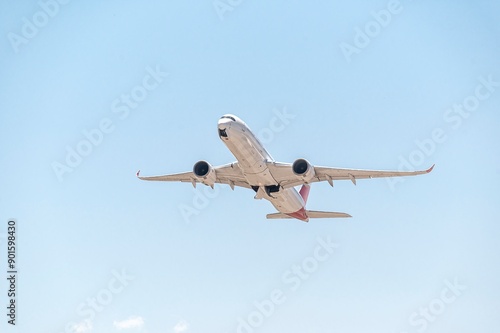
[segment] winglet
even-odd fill
[[[426,170],[426,173],[430,173],[433,169],[435,165],[434,163],[430,168]]]
[[[140,174],[140,170],[138,170],[136,174],[136,175],[138,178]]]

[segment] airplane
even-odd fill
[[[276,208],[277,212],[265,215],[267,219],[296,219],[306,222],[311,218],[348,218],[353,216],[346,213],[310,210],[306,209],[306,205],[310,190],[310,183],[326,181],[333,187],[333,182],[337,180],[350,180],[355,186],[358,179],[366,179],[388,177],[412,176],[430,173],[434,169],[434,164],[429,169],[421,171],[388,171],[353,169],[313,166],[305,158],[300,158],[291,163],[283,163],[275,161],[246,124],[237,116],[230,114],[224,114],[217,123],[219,137],[238,161],[214,167],[206,161],[202,160],[195,163],[192,171],[167,175],[153,176],[140,176],[140,169],[136,174],[140,180],[153,181],[170,181],[191,182],[194,188],[198,182],[213,188],[216,183],[229,185],[233,191],[235,186],[251,189],[255,192],[255,199],[266,199]],[[295,187],[302,185],[298,192]]]

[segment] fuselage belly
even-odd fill
[[[275,161],[244,122],[237,118],[228,116],[220,119],[218,124],[219,136],[221,139],[237,160],[240,168],[247,181],[257,191],[256,198],[263,198],[271,202],[276,209],[281,212],[287,214],[294,214],[304,209],[305,203],[302,197],[295,188],[281,188],[266,165]]]

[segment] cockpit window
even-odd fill
[[[228,137],[227,132],[226,134],[226,129],[219,129],[219,136],[222,137]]]
[[[232,119],[230,120],[236,121],[234,117],[230,116],[223,116],[219,119]]]

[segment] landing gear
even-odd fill
[[[262,187],[258,186],[251,186],[252,188],[256,193],[255,199],[262,199],[264,196],[264,194],[271,198],[277,198],[272,195],[272,193],[276,193],[280,191],[281,187],[280,185],[269,185],[271,186],[266,186]]]

